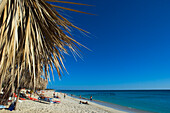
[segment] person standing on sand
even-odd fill
[[[64,92],[64,100],[66,96],[66,95]]]
[[[81,98],[81,94],[80,97],[78,98]]]
[[[55,99],[55,93],[54,91],[53,96]]]

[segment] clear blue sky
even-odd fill
[[[53,81],[47,86],[50,88],[63,89],[170,89],[170,0],[66,0],[68,1],[84,3],[93,5],[95,6],[89,7],[85,6],[67,5],[59,4],[59,5],[68,7],[84,11],[95,14],[98,16],[86,15],[73,12],[63,11],[68,15],[68,19],[78,26],[92,33],[86,37],[80,33],[74,31],[73,34],[77,40],[92,50],[92,52],[85,49],[81,47],[82,52],[83,60],[77,57],[77,61],[71,56],[65,55],[66,59],[65,65],[69,73],[69,75],[65,73],[61,80],[58,79],[56,71],[55,74],[55,81]]]

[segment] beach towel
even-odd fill
[[[53,103],[62,103],[59,101],[53,101]]]
[[[22,100],[26,100],[27,99],[21,98],[18,99]]]
[[[2,109],[6,108],[6,106],[0,105],[0,109]]]

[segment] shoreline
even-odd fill
[[[77,97],[73,96],[67,95],[68,96],[72,99],[78,101],[76,102],[82,101],[86,101],[90,104],[89,105],[97,107],[106,111],[109,113],[128,113],[128,112],[121,109],[119,109],[107,106],[101,104],[93,101],[91,101],[88,99],[83,98],[81,99]],[[64,93],[63,92],[63,94],[64,94]]]
[[[78,96],[74,95],[71,96],[69,93],[68,97],[69,96],[73,98],[76,98],[77,99],[86,101],[96,103],[94,104],[99,104],[99,105],[107,107],[118,110],[126,112],[135,113],[153,113],[153,112],[141,110],[133,108],[131,108],[129,107],[116,104],[103,101],[99,100],[92,99],[94,100],[90,101],[90,99],[86,98],[84,98],[84,97],[80,99]]]

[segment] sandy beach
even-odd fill
[[[58,97],[59,95],[60,99],[52,99],[55,100],[60,100],[61,102],[62,103],[57,103],[55,104],[42,101],[43,102],[38,102],[30,100],[23,100],[23,101],[18,103],[18,107],[17,110],[13,111],[5,110],[6,109],[0,110],[0,113],[125,113],[124,111],[120,111],[115,109],[104,106],[88,101],[89,105],[85,104],[79,104],[80,100],[81,99],[78,99],[68,96],[64,99],[64,94],[62,93],[58,93]],[[53,91],[46,91],[44,94],[49,97],[52,97],[53,95]],[[38,96],[35,96],[35,98],[38,98]],[[56,93],[57,95],[57,92]]]

